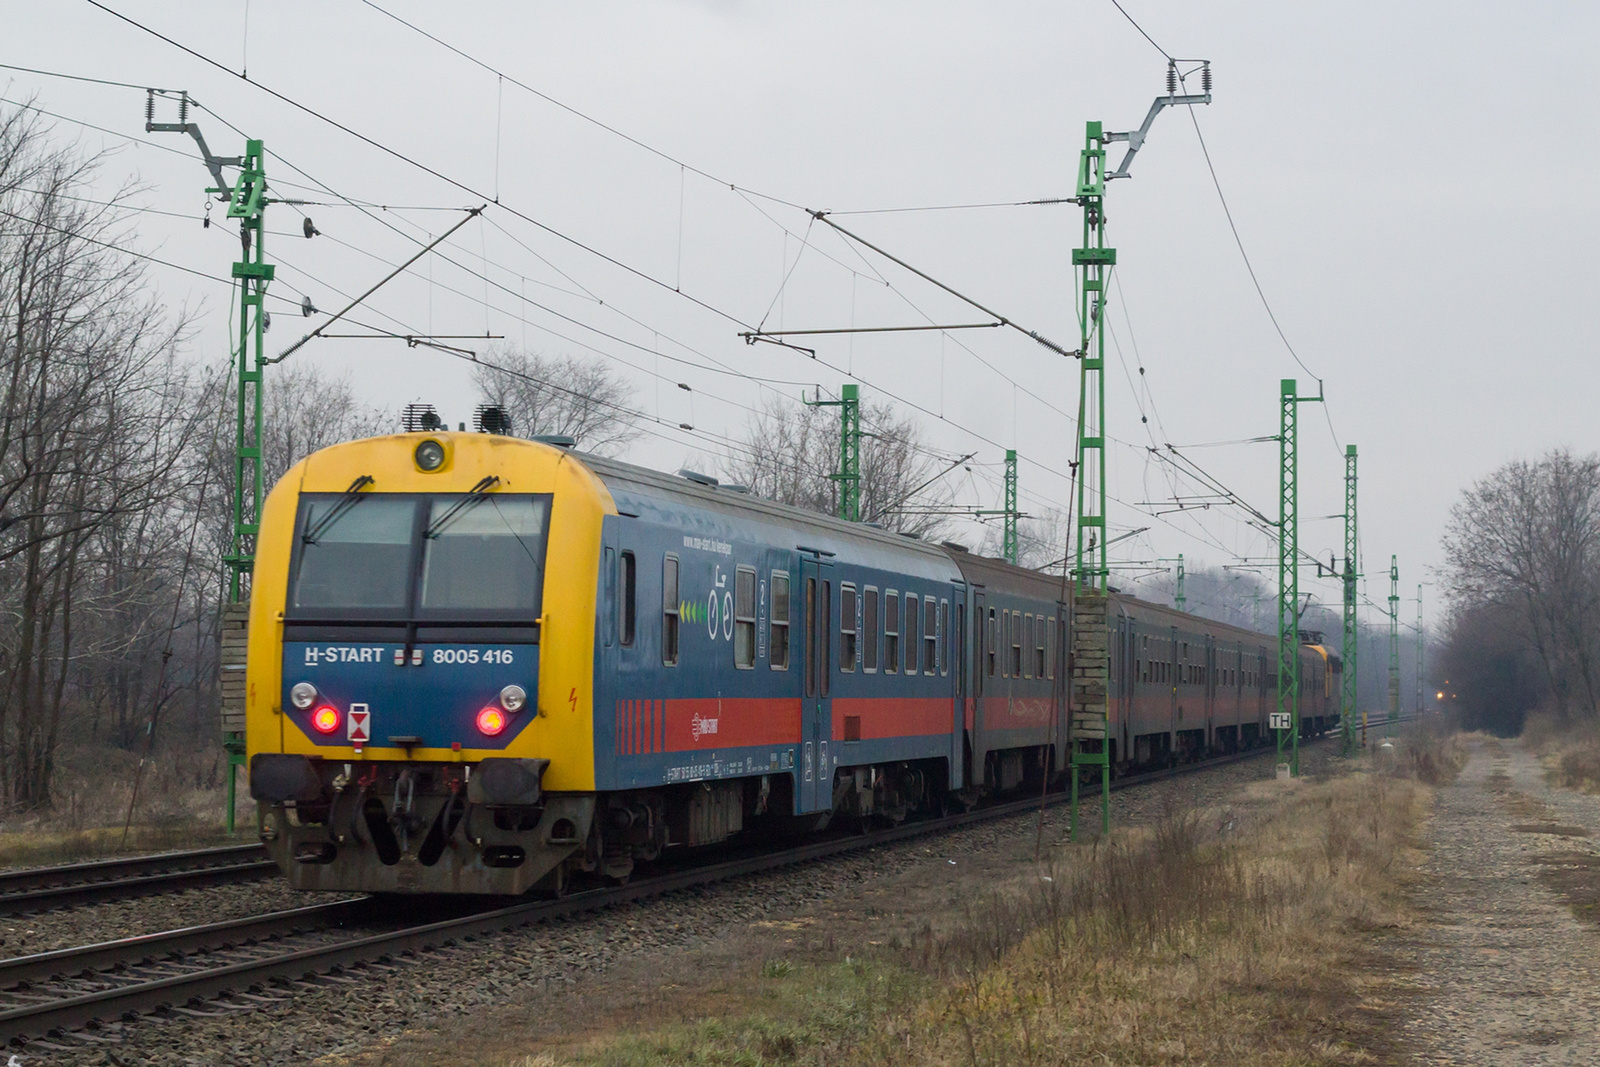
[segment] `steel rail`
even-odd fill
[[[0,915],[85,903],[94,903],[173,890],[219,885],[261,879],[277,869],[262,845],[241,845],[210,849],[174,852],[130,858],[92,861],[76,864],[0,872]]]
[[[1057,792],[863,834],[811,842],[797,847],[687,867],[618,886],[591,890],[551,900],[528,901],[391,931],[356,935],[341,942],[298,949],[259,960],[241,961],[0,1011],[0,1043],[14,1045],[36,1037],[255,990],[271,983],[286,983],[455,944],[490,934],[699,886],[1039,811],[1066,801],[1066,793]],[[370,898],[358,898],[251,918],[0,961],[0,987],[17,988],[52,978],[115,968],[163,954],[208,949],[360,919],[369,914]],[[1128,789],[1275,754],[1273,747],[1259,748],[1116,780],[1112,790]],[[1324,742],[1334,735],[1324,734],[1307,742]]]

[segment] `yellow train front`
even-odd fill
[[[602,523],[616,509],[600,480],[561,448],[487,434],[434,434],[373,438],[320,451],[294,467],[274,488],[263,507],[251,601],[247,687],[251,788],[262,839],[296,888],[391,892],[517,893],[561,876],[560,867],[588,842],[595,811],[592,719],[593,631]]]

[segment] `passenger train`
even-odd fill
[[[247,739],[259,834],[294,886],[310,890],[508,894],[563,891],[577,877],[621,879],[662,854],[746,836],[816,832],[838,820],[884,821],[1059,779],[1066,773],[1069,590],[1060,577],[772,502],[691,472],[670,475],[575,451],[568,442],[530,441],[497,434],[436,432],[375,437],[323,449],[294,466],[267,497],[261,517],[248,628]],[[1111,599],[1110,755],[1117,773],[1265,743],[1275,691],[1275,639],[1118,594]],[[1301,729],[1310,736],[1336,723],[1339,659],[1319,644],[1301,647]]]

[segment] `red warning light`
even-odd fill
[[[505,711],[498,707],[491,706],[481,709],[476,718],[476,726],[481,733],[487,736],[496,736],[504,730],[509,720]]]
[[[337,729],[340,723],[340,714],[337,709],[330,705],[323,705],[313,712],[311,718],[311,724],[316,731],[323,734],[331,734]]]

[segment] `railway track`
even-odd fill
[[[78,864],[0,872],[0,915],[40,911],[79,904],[96,903],[186,889],[256,880],[274,873],[277,868],[260,844],[175,852],[131,858],[92,861]]]
[[[1042,798],[1033,798],[863,834],[827,839],[776,852],[762,852],[666,872],[618,886],[487,909],[458,901],[445,906],[457,912],[440,919],[436,903],[428,923],[407,922],[400,903],[361,898],[0,961],[0,1044],[51,1047],[53,1038],[82,1029],[104,1041],[143,1013],[210,1015],[247,1010],[283,999],[298,984],[361,981],[344,973],[349,968],[379,967],[435,949],[527,925],[765,871],[1037,811]],[[1270,747],[1115,781],[1112,789],[1120,790],[1274,754]],[[1051,806],[1066,801],[1065,794],[1053,793],[1042,799]]]

